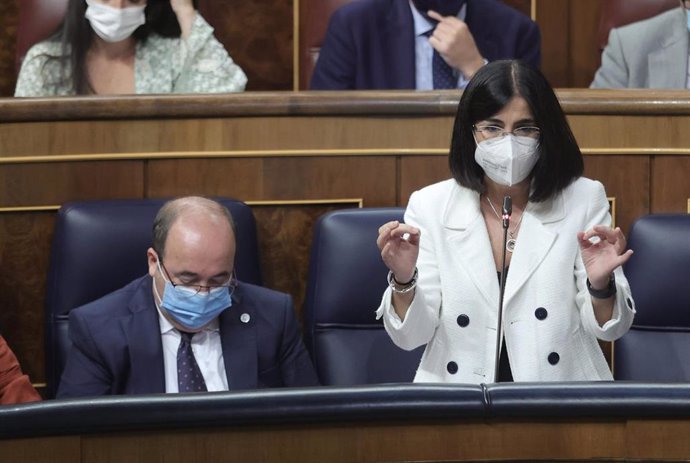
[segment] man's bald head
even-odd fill
[[[230,213],[226,207],[216,201],[207,198],[196,196],[188,196],[169,201],[159,210],[154,220],[153,227],[153,248],[162,260],[164,256],[166,243],[170,230],[177,222],[191,220],[217,221],[222,225],[227,224],[233,234],[235,229],[234,222]]]

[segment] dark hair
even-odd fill
[[[536,124],[540,129],[539,158],[531,174],[532,182],[531,201],[543,201],[554,196],[582,174],[584,169],[582,155],[553,89],[540,71],[519,60],[504,60],[490,63],[481,68],[473,77],[464,91],[459,103],[454,124],[449,160],[450,168],[453,176],[459,184],[481,193],[485,192],[484,171],[476,162],[474,157],[476,146],[473,130],[473,125],[496,114],[515,96],[521,96],[527,102]]]
[[[230,212],[223,204],[211,199],[199,196],[189,196],[167,201],[161,208],[156,215],[153,225],[153,239],[152,246],[161,260],[163,259],[168,233],[175,222],[185,213],[203,212],[211,216],[221,217],[226,219],[234,234],[235,230],[234,221]]]
[[[70,81],[75,94],[81,95],[94,93],[93,89],[88,77],[86,66],[86,55],[93,42],[94,33],[89,22],[85,16],[87,6],[85,0],[69,0],[64,20],[50,39],[61,43],[61,55],[48,57],[60,61],[61,75],[64,83]],[[181,33],[180,26],[168,0],[148,0],[145,11],[146,23],[135,30],[133,36],[137,42],[144,42],[152,32],[164,37],[179,37]],[[195,8],[197,0],[193,1]]]

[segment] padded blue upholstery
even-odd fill
[[[45,353],[47,388],[48,397],[54,396],[70,344],[68,336],[68,315],[70,310],[101,297],[123,286],[132,280],[148,273],[146,250],[151,246],[153,221],[157,212],[166,200],[160,199],[76,202],[64,204],[58,213],[53,236],[50,266],[46,285],[45,330]],[[230,211],[236,224],[237,253],[235,266],[239,280],[261,285],[255,222],[251,209],[239,200],[220,199]]]
[[[274,425],[300,429],[331,423],[356,426],[362,423],[387,422],[397,426],[422,426],[444,422],[449,425],[524,421],[528,426],[531,420],[558,420],[579,426],[583,423],[644,418],[687,420],[690,410],[690,384],[677,384],[610,382],[578,382],[574,383],[497,383],[485,385],[457,384],[406,384],[348,387],[284,388],[199,394],[168,394],[92,397],[0,406],[0,435],[2,439],[44,436],[131,433],[146,430],[173,429],[177,430],[258,427]],[[677,439],[666,442],[677,443],[687,438],[676,431]]]
[[[376,243],[379,227],[390,220],[403,220],[404,208],[364,208],[335,211],[324,215],[316,222],[313,240],[308,284],[304,310],[305,324],[305,341],[311,353],[318,374],[322,384],[343,386],[363,384],[412,381],[424,347],[408,353],[394,345],[385,331],[382,322],[375,319],[375,310],[379,305],[386,286],[387,270],[381,259]]]
[[[633,225],[629,234],[628,245],[635,252],[625,266],[624,270],[631,287],[637,313],[631,331],[614,343],[614,378],[641,381],[690,381],[690,288],[690,214],[658,214],[641,217]]]

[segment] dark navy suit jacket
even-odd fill
[[[415,43],[413,17],[407,0],[360,0],[343,6],[332,15],[312,78],[310,88],[316,90],[374,89],[415,89]],[[467,0],[466,22],[483,57],[489,61],[504,59],[521,59],[536,67],[540,66],[540,34],[538,26],[529,18],[497,0]]]
[[[145,276],[100,299],[70,312],[69,331],[72,345],[57,393],[57,397],[91,396],[95,395],[165,393],[163,352],[158,315],[152,295],[152,277]],[[233,294],[233,305],[219,316],[222,350],[230,390],[291,386],[310,386],[318,384],[317,376],[300,336],[291,298],[285,294],[241,282]],[[239,318],[244,312],[250,316],[249,323],[243,323]]]

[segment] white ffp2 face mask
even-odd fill
[[[88,7],[85,14],[86,19],[90,22],[92,28],[97,35],[107,42],[118,42],[129,38],[136,29],[145,23],[145,9],[146,5],[123,8],[116,8],[101,4],[93,0],[86,0]]]
[[[486,140],[478,143],[475,152],[475,160],[490,179],[501,185],[510,186],[521,182],[530,174],[538,159],[538,140],[528,137],[517,137],[509,133],[503,137]]]

